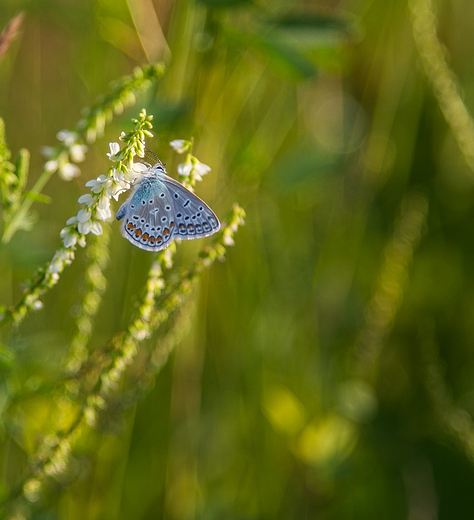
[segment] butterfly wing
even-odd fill
[[[166,175],[160,173],[159,178],[167,188],[173,205],[175,218],[174,237],[178,237],[183,240],[187,240],[205,237],[213,234],[220,229],[220,223],[218,218],[213,211],[207,204],[177,181]]]
[[[167,247],[173,240],[173,234],[176,225],[174,213],[174,206],[169,192],[165,184],[155,177],[147,177],[142,179],[136,190],[126,202],[121,206],[116,215],[117,220],[123,219],[121,230],[122,235],[133,244],[141,249],[157,252]]]

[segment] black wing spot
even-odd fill
[[[174,195],[175,199],[178,199],[179,197],[178,193],[175,193]]]
[[[144,218],[141,218],[140,221],[142,224],[146,221],[145,220]]]
[[[166,207],[165,205],[165,210],[168,211],[172,210],[171,209],[171,206],[167,205]]]
[[[176,216],[177,218],[181,218],[182,217],[182,213],[177,213]]]
[[[199,208],[199,211],[203,211],[204,207],[203,209],[203,206],[199,206],[198,210]]]
[[[166,222],[167,218],[167,216],[166,218],[165,216],[161,218],[162,223],[163,222]]]
[[[134,214],[132,218],[134,219],[137,220],[139,219],[139,216],[135,215]]]
[[[146,202],[144,199],[142,202],[142,205],[145,205],[146,203]]]
[[[163,191],[160,195],[161,198],[165,197],[165,193]]]
[[[186,207],[190,202],[189,198],[183,205],[183,207]]]
[[[189,216],[185,216],[184,220],[185,218],[185,220],[189,220],[190,217]]]
[[[201,215],[201,213],[199,212],[195,215],[198,217],[202,216]]]

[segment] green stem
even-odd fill
[[[11,221],[6,223],[5,224],[2,240],[5,244],[9,242],[20,226],[21,222],[25,219],[34,201],[34,198],[24,198],[20,207],[13,217]],[[44,170],[30,191],[33,194],[39,194],[52,176],[55,171],[48,171]]]

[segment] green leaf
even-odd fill
[[[269,59],[268,65],[277,72],[296,80],[307,79],[317,75],[317,68],[293,46],[284,41],[275,34],[271,33],[260,40],[258,47],[261,53]]]
[[[10,369],[13,365],[16,358],[16,353],[12,349],[1,343],[0,344],[0,370]]]
[[[52,201],[51,197],[44,195],[44,194],[27,191],[26,190],[23,194],[25,198],[31,199],[37,202],[48,204],[50,204]]]
[[[252,32],[247,33],[227,28],[226,33],[227,43],[251,50],[265,62],[269,68],[273,70],[276,74],[283,76],[287,79],[298,81],[313,77],[317,72],[317,68],[304,56],[296,49],[282,40],[282,39],[272,31],[265,30]]]
[[[315,14],[299,13],[289,15],[275,22],[276,29],[279,33],[288,35],[306,45],[312,46],[330,43],[335,43],[340,44],[342,40],[357,39],[361,36],[361,29],[357,20],[353,17],[346,15],[335,16],[324,14]]]

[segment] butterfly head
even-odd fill
[[[151,174],[156,175],[154,176],[161,174],[166,174],[166,171],[165,166],[160,160],[159,162],[150,167],[149,172]]]

